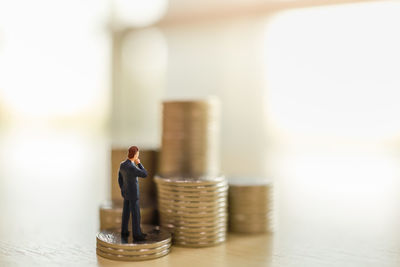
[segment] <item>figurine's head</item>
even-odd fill
[[[139,156],[139,148],[136,146],[131,146],[128,151],[128,158],[131,160],[136,160]]]

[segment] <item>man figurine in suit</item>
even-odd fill
[[[129,236],[128,225],[131,212],[132,216],[132,227],[133,237],[135,241],[141,241],[145,240],[146,234],[142,233],[140,226],[141,216],[140,218],[139,195],[139,188],[137,176],[143,178],[147,177],[147,171],[140,162],[139,157],[139,149],[135,146],[131,146],[128,151],[128,159],[120,164],[118,179],[119,184],[123,198],[124,198],[123,207],[121,230],[121,236],[125,238]]]

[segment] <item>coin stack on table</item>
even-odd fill
[[[147,178],[138,178],[140,194],[139,195],[140,198],[141,224],[158,224],[157,209],[156,190],[154,180],[154,175],[157,170],[157,161],[158,151],[154,150],[148,150],[144,149],[140,151],[140,159],[148,174]],[[111,152],[111,191],[112,201],[108,201],[102,204],[99,209],[100,215],[100,230],[106,229],[119,228],[121,227],[122,206],[123,200],[118,182],[118,175],[120,163],[127,159],[128,149],[113,148]]]
[[[110,230],[103,230],[97,234],[97,247],[96,251],[98,255],[111,260],[132,261],[148,260],[158,258],[166,255],[170,252],[171,242],[171,234],[166,230],[159,228],[158,226],[142,225],[142,228],[147,234],[146,240],[137,242],[132,240],[132,235],[128,238],[124,239],[121,235],[118,229]]]
[[[258,182],[254,183],[242,184],[229,184],[229,229],[231,232],[244,233],[263,233],[272,231],[272,187],[270,182]],[[243,180],[244,183],[247,181]]]
[[[222,177],[196,179],[186,178],[166,178],[156,177],[155,179],[157,184],[160,218],[161,225],[171,230],[174,244],[189,247],[204,247],[216,245],[225,241],[226,236],[227,212],[227,193],[228,187],[226,179]]]
[[[169,229],[173,234],[173,244],[189,247],[201,247],[212,246],[224,242],[226,238],[227,218],[227,180],[219,174],[219,101],[213,97],[206,100],[186,101],[167,101],[163,103],[162,145],[160,154],[159,169],[159,176],[155,177],[157,188],[160,221],[161,225]]]
[[[162,123],[162,146],[160,154],[160,162],[159,174],[165,177],[194,177],[219,175],[219,158],[219,102],[215,98],[210,98],[206,100],[190,101],[169,101],[163,102]]]

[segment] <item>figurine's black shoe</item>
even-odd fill
[[[142,235],[134,236],[133,235],[133,239],[136,241],[144,241],[146,238],[147,234],[140,234]]]
[[[129,237],[130,232],[129,231],[127,232],[121,232],[121,237]]]

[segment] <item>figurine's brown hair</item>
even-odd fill
[[[131,146],[128,151],[128,158],[130,159],[134,157],[139,150],[140,149],[136,146]]]

